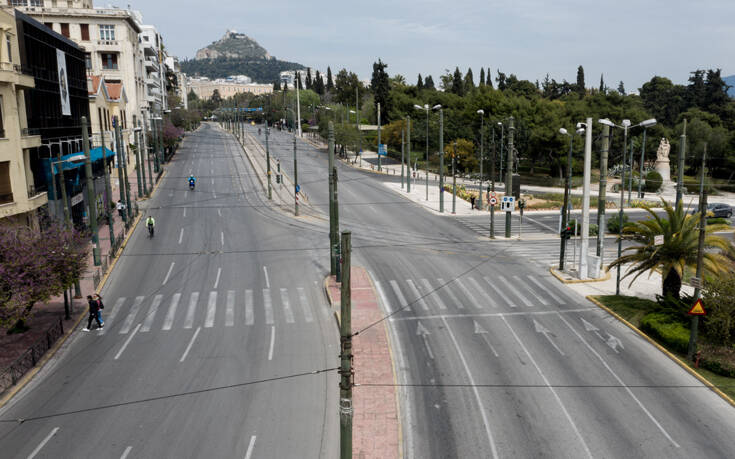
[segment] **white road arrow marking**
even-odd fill
[[[553,347],[563,356],[566,356],[562,351],[551,338],[549,335],[551,334],[550,330],[546,328],[540,323],[534,319],[534,323],[535,331],[539,333],[543,334]]]
[[[483,328],[477,321],[473,321],[474,329],[474,334],[479,334],[489,347],[495,356],[498,357],[500,356],[492,345],[487,337],[488,331]]]
[[[594,325],[584,319],[580,317],[580,318],[583,323],[584,327],[587,332],[592,332],[596,334],[598,338],[599,338],[603,341],[605,341],[604,339],[600,333],[600,329]]]
[[[618,338],[613,336],[608,333],[608,339],[606,342],[607,345],[617,353],[619,353],[618,349],[616,348],[620,347],[620,349],[624,349],[622,342]]]
[[[416,335],[421,336],[427,351],[428,356],[434,361],[434,356],[427,337],[431,333],[423,325],[419,320],[418,322]]]

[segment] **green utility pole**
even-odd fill
[[[512,182],[513,158],[513,148],[514,124],[514,119],[511,115],[509,119],[509,133],[507,161],[506,181],[505,186],[505,196],[512,196],[512,189],[513,191]],[[505,231],[505,238],[511,238],[512,212],[508,211],[506,212]],[[501,157],[502,155],[502,144],[501,146]]]
[[[484,148],[484,112],[482,112],[481,117],[481,128],[480,132],[481,136],[480,149],[480,180],[478,190],[478,209],[482,211],[483,205],[482,195],[483,193],[483,170]]]
[[[377,106],[377,112],[378,132],[377,130],[378,136],[378,172],[382,171],[382,158],[380,154],[381,140],[381,117],[380,104],[378,101]]]
[[[426,174],[426,201],[428,201],[429,177],[429,143],[428,139],[429,125],[429,111],[430,109],[427,104],[426,109],[426,133],[425,137],[426,141],[426,162],[425,166]]]
[[[495,190],[495,172],[496,154],[495,131],[494,125],[493,124],[492,135],[492,149],[491,176],[491,190],[494,194]],[[493,239],[495,238],[494,231],[494,217],[495,205],[490,204],[490,238]]]
[[[271,200],[272,198],[272,188],[271,177],[272,173],[271,168],[269,148],[269,131],[268,122],[266,119],[265,124],[265,135],[266,153],[267,173],[268,195],[268,199]]]
[[[455,171],[456,157],[456,151],[457,143],[455,140],[453,146],[452,167],[453,189],[452,196],[452,214],[456,214],[456,175]]]
[[[626,150],[627,140],[628,128],[627,124],[624,128],[624,138],[622,150],[623,166],[623,170],[620,191],[620,195],[619,222],[622,224],[624,213],[623,214],[624,200],[624,189],[626,164]],[[616,295],[620,295],[621,267],[618,263],[616,274]],[[619,259],[622,255],[622,237],[618,237],[618,251],[617,256]],[[586,129],[590,129],[589,124]]]
[[[676,197],[675,207],[682,201],[683,197],[683,192],[684,172],[686,152],[686,134],[687,120],[684,118],[683,132],[680,138],[680,146],[678,162]]]
[[[701,171],[699,207],[700,217],[697,259],[696,272],[696,276],[700,283],[700,287],[695,288],[694,296],[698,299],[702,299],[701,284],[703,281],[703,268],[704,246],[706,233],[707,191],[705,185],[706,175],[706,165],[707,143],[705,143],[702,159]],[[698,328],[699,316],[694,314],[691,319],[690,334],[690,339],[688,344],[687,359],[691,361],[696,353],[697,347]]]
[[[406,126],[407,140],[407,167],[407,192],[410,193],[411,191],[411,130],[411,120],[409,115],[406,118],[407,128]]]
[[[95,193],[90,151],[87,118],[83,116],[81,118],[83,147],[85,158],[85,171],[87,191],[87,199],[90,227],[92,235],[92,241],[94,245],[93,252],[94,265],[97,266],[101,265],[97,220],[96,197]]]
[[[504,141],[504,124],[501,122],[497,123],[501,126],[501,137],[500,144],[501,142],[500,155],[500,159],[499,166],[500,164],[499,177],[499,181],[502,180],[503,174],[503,170],[504,150],[505,146]]]
[[[297,146],[296,135],[294,135],[293,140],[293,146],[294,168],[294,186],[295,208],[295,216],[299,216],[299,208],[298,195],[300,188],[298,184],[297,165]]]
[[[574,134],[570,134],[570,145],[567,164],[567,172],[565,188],[564,201],[562,209],[562,223],[561,228],[563,232],[566,229],[569,219],[570,214],[569,207],[570,209],[569,200],[571,188],[572,170],[572,158],[574,138]],[[559,268],[561,272],[564,268],[565,252],[567,241],[567,237],[561,237],[560,257]],[[604,131],[603,138],[608,138],[609,126],[608,127],[608,131]]]
[[[138,198],[141,198],[143,195],[143,188],[141,178],[141,159],[142,155],[141,151],[140,132],[134,128],[133,130],[135,137],[135,144],[136,166],[136,173],[138,193]]]
[[[610,127],[607,125],[603,125],[601,152],[600,155],[600,176],[598,202],[598,211],[597,215],[598,233],[596,250],[596,254],[600,259],[600,267],[604,266],[602,259],[604,252],[605,216],[608,161],[610,138]],[[619,226],[622,228],[622,219]],[[572,138],[576,134],[571,134]]]
[[[156,118],[152,116],[151,119],[152,147],[152,150],[154,158],[154,171],[157,175],[160,171],[159,155],[157,151],[158,147],[158,133],[157,122]]]
[[[138,121],[138,127],[139,143],[138,143],[140,151],[140,161],[139,166],[141,170],[141,174],[143,193],[144,196],[148,196],[148,191],[146,181],[146,158],[147,154],[146,147],[145,132],[141,126],[139,119]]]
[[[157,121],[159,121],[158,125],[159,129],[157,139],[158,137],[158,157],[159,165],[161,169],[164,162],[164,156],[163,152],[164,148],[163,139],[163,133],[164,129],[163,122],[163,112],[161,108],[161,118]]]
[[[342,261],[341,304],[340,329],[341,352],[340,357],[341,362],[340,375],[340,459],[352,459],[352,423],[353,415],[352,394],[353,380],[352,357],[351,303],[351,231],[343,231],[341,243],[343,248]]]
[[[440,125],[439,134],[439,138],[440,174],[439,184],[440,192],[440,213],[444,213],[444,153],[443,130],[443,108],[440,108],[439,113],[439,121]]]
[[[642,142],[640,166],[639,178],[638,187],[638,199],[642,199],[642,186],[644,175],[645,148],[646,142],[647,130],[647,126],[644,126],[643,138]]]
[[[118,157],[122,165],[122,170],[123,174],[120,178],[120,184],[121,198],[124,198],[124,202],[126,207],[125,218],[126,227],[128,227],[132,221],[133,213],[133,209],[130,197],[130,188],[127,171],[127,163],[124,143],[122,137],[122,133],[119,119],[115,118],[115,127],[118,149]]]
[[[401,134],[401,186],[402,190],[404,187],[404,166],[405,156],[404,158],[405,152],[405,129],[402,129]]]
[[[338,225],[335,214],[335,178],[334,174],[335,170],[334,163],[335,146],[334,129],[333,123],[329,120],[328,127],[328,167],[329,195],[330,231],[329,237],[330,241],[330,275],[337,275],[337,249],[339,234]]]
[[[114,209],[110,204],[112,199],[112,195],[109,172],[107,166],[105,141],[104,130],[100,122],[100,131],[102,150],[103,163],[105,182],[105,198],[104,207],[107,218],[109,233],[111,247],[115,246],[114,245]]]
[[[118,177],[119,189],[119,193],[120,199],[125,205],[125,186],[123,170],[123,161],[122,153],[119,140],[117,133],[117,119],[115,116],[113,119],[113,134],[115,139],[117,152],[116,152]],[[123,212],[123,220],[127,226],[129,218],[128,208],[125,208]]]

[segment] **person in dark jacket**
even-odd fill
[[[85,331],[90,331],[91,326],[93,320],[97,322],[98,328],[103,328],[103,325],[100,320],[99,315],[99,305],[98,301],[94,299],[91,295],[88,295],[87,298],[89,306],[89,314],[88,323],[87,327],[82,330]]]

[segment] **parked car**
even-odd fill
[[[733,215],[732,207],[727,204],[721,203],[708,203],[707,207],[708,211],[708,217],[721,218],[729,218]],[[693,214],[698,212],[698,206],[695,206],[692,211],[692,215]]]

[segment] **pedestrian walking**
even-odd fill
[[[471,204],[471,209],[475,209],[475,201],[476,199],[474,195],[473,194],[470,198]]]
[[[90,331],[91,326],[93,320],[97,322],[98,328],[103,328],[103,324],[101,322],[98,314],[99,310],[99,303],[90,295],[88,295],[87,298],[89,306],[89,314],[87,327],[82,330],[85,331]]]
[[[123,200],[119,199],[116,205],[120,218],[124,219],[126,217],[124,216],[125,210],[125,204],[121,201]]]
[[[97,294],[92,295],[97,302],[98,304],[98,310],[97,314],[99,321],[100,322],[103,327],[104,325],[104,321],[102,317],[102,310],[104,309],[104,305],[101,296]]]

